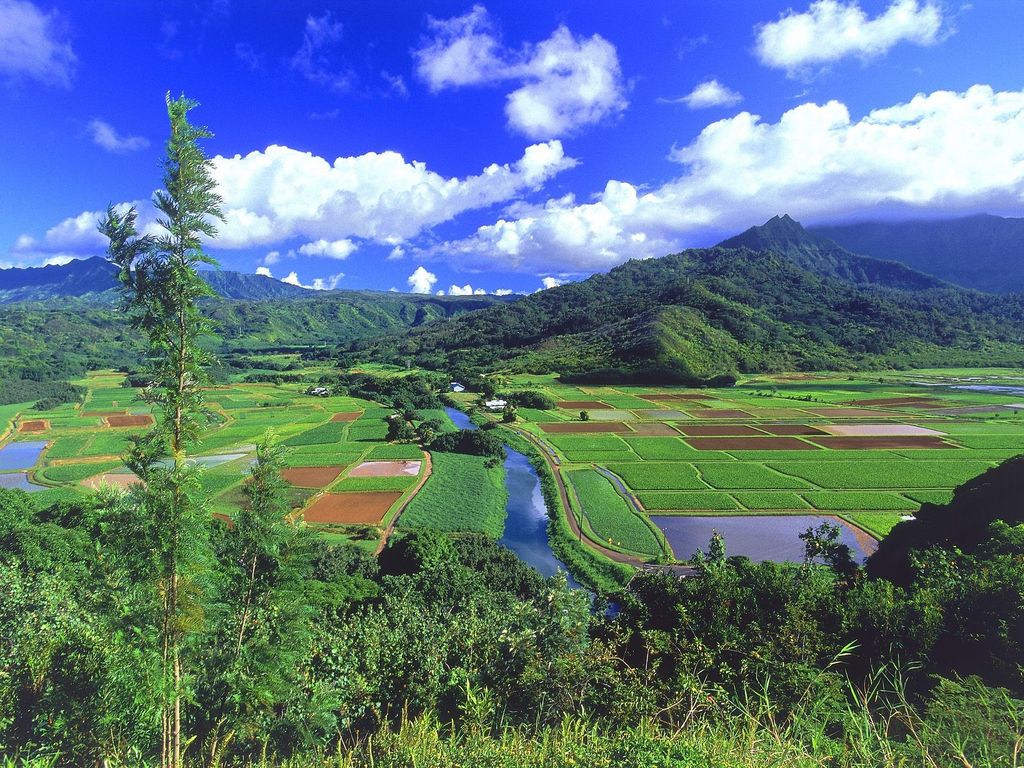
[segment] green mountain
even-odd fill
[[[84,260],[75,260],[63,265],[52,265],[34,268],[12,268],[0,270],[0,304],[59,301],[69,298],[100,304],[114,304],[118,298],[116,268],[102,257],[92,257]],[[258,301],[273,299],[294,298],[311,294],[309,290],[264,276],[230,271],[210,270],[200,273],[220,297],[231,299]]]
[[[833,277],[862,286],[880,286],[912,291],[943,287],[943,281],[908,267],[898,261],[861,256],[851,252],[826,237],[809,232],[787,215],[774,217],[763,225],[752,227],[743,233],[719,243],[720,248],[746,248],[756,251],[774,251],[786,256],[799,266],[820,275]]]
[[[1006,218],[982,214],[949,220],[889,222],[869,222],[846,225],[813,227],[811,233],[832,240],[851,251],[882,259],[891,259],[961,286],[997,293],[1024,292],[1024,218]]]
[[[800,235],[799,225],[784,217],[740,236],[757,250],[731,240],[728,247],[690,250],[663,258],[629,262],[605,274],[538,293],[506,306],[498,306],[405,334],[355,342],[343,355],[344,361],[371,360],[414,363],[435,368],[471,367],[536,372],[560,371],[570,379],[592,381],[653,381],[695,383],[725,381],[742,372],[903,367],[914,365],[1020,364],[1024,359],[1024,296],[995,296],[957,288],[891,263],[878,263]]]

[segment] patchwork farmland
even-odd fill
[[[907,376],[889,374],[878,378],[821,375],[761,376],[727,389],[690,390],[668,387],[570,386],[551,376],[519,376],[513,387],[537,389],[553,398],[559,407],[549,411],[529,410],[519,426],[552,456],[569,488],[585,533],[594,541],[648,559],[666,553],[682,559],[690,552],[670,552],[671,543],[658,545],[638,532],[665,516],[830,515],[851,524],[857,534],[880,538],[905,516],[913,515],[923,502],[944,503],[958,485],[1024,450],[1024,392],[1014,371],[919,371]],[[986,389],[994,381],[1012,386],[1008,390]]]

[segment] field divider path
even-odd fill
[[[383,550],[395,527],[400,517],[422,488],[432,474],[431,454],[427,451],[423,451],[424,463],[419,480],[410,490],[405,497],[399,504],[390,522],[383,530],[377,546],[374,551],[374,556],[379,556]]]

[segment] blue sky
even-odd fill
[[[432,3],[320,2],[0,0],[0,266],[32,266],[103,253],[94,222],[107,203],[136,203],[145,222],[167,131],[164,92],[185,93],[202,103],[192,116],[217,134],[207,144],[228,216],[210,250],[225,268],[264,273],[308,286],[457,292],[532,291],[625,262],[710,243],[785,211],[805,223],[957,215],[980,211],[1019,216],[1024,198],[1024,62],[1020,50],[1024,1],[984,0],[968,5],[939,0],[606,2]]]

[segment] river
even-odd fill
[[[508,493],[504,534],[498,543],[516,553],[519,558],[548,578],[560,570],[565,572],[570,587],[576,588],[581,587],[569,573],[567,568],[554,554],[548,541],[547,528],[549,518],[538,475],[526,456],[506,446],[505,473],[505,482]],[[459,429],[477,429],[466,414],[456,408],[445,408],[449,417]]]

